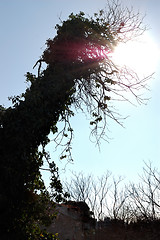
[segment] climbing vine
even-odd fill
[[[0,106],[0,165],[1,169],[0,182],[0,204],[2,212],[0,226],[2,230],[2,235],[17,239],[44,239],[54,239],[54,236],[48,236],[38,228],[42,224],[49,224],[53,217],[48,214],[50,207],[51,199],[57,202],[62,201],[67,195],[63,192],[56,165],[51,159],[45,148],[49,141],[49,133],[52,132],[58,145],[62,144],[63,138],[67,139],[61,159],[71,155],[71,142],[73,134],[73,130],[70,124],[70,117],[74,115],[73,107],[89,112],[91,119],[90,124],[92,128],[92,132],[96,138],[97,144],[104,136],[108,117],[119,123],[119,115],[112,109],[112,100],[116,99],[130,100],[125,98],[124,92],[129,92],[135,97],[138,102],[144,102],[139,93],[140,89],[145,88],[148,77],[144,79],[139,79],[137,75],[132,71],[126,68],[120,69],[112,60],[112,54],[116,45],[120,42],[128,41],[142,34],[145,29],[142,24],[142,20],[139,13],[134,13],[130,10],[126,8],[122,9],[118,2],[113,2],[113,5],[108,4],[108,11],[102,10],[91,17],[86,16],[83,12],[75,15],[72,13],[67,20],[56,26],[57,34],[53,39],[48,39],[46,43],[46,49],[34,67],[38,67],[37,76],[28,72],[26,75],[26,81],[29,82],[29,86],[21,96],[16,96],[12,98],[13,105],[6,109]],[[47,190],[41,175],[41,171],[45,160],[48,164],[48,169],[51,173],[51,195]],[[56,126],[59,121],[64,122],[64,129],[60,132]],[[47,64],[45,70],[42,70],[43,63]]]

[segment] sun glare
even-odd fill
[[[122,43],[117,46],[114,52],[112,57],[113,61],[116,65],[122,66],[126,66],[134,70],[137,74],[141,76],[145,76],[154,72],[155,72],[159,58],[160,58],[160,51],[154,42],[152,38],[148,35],[144,35],[144,36],[135,41],[131,41],[126,43]]]

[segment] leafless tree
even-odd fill
[[[125,186],[122,185],[124,180],[122,177],[118,177],[117,179],[113,177],[112,183],[112,187],[110,191],[109,199],[106,199],[106,201],[107,213],[110,218],[116,220],[121,220],[125,221],[127,219],[126,202],[128,198],[128,197]]]
[[[82,172],[78,173],[73,173],[72,177],[70,181],[71,182],[65,181],[64,186],[65,191],[67,191],[70,195],[70,199],[76,201],[82,201],[86,202],[89,206],[94,215],[94,217],[98,219],[103,218],[105,210],[105,200],[108,194],[111,184],[109,181],[111,174],[108,170],[107,173],[103,175],[100,177],[94,178],[91,174],[86,177],[85,176]]]
[[[159,219],[160,215],[160,174],[156,168],[152,167],[152,163],[146,163],[143,169],[143,173],[140,177],[140,182],[137,184],[131,183],[127,186],[125,186],[122,177],[114,178],[110,172],[108,171],[100,177],[94,177],[91,174],[86,177],[82,172],[78,174],[74,173],[69,182],[65,180],[65,189],[70,195],[70,200],[79,201],[83,201],[87,203],[93,213],[95,218],[99,220],[103,220],[106,216],[114,220],[122,220],[126,223],[133,222],[140,220],[152,220]]]
[[[130,196],[130,204],[132,201],[132,211],[133,219],[138,219],[153,220],[160,217],[160,174],[156,168],[153,168],[151,163],[145,163],[145,167],[143,169],[143,173],[140,177],[140,183],[136,185],[131,183],[128,189],[128,193]]]
[[[70,195],[70,199],[76,201],[85,201],[89,206],[94,215],[94,217],[98,219],[99,220],[103,220],[106,216],[111,218],[112,219],[125,219],[126,217],[127,212],[125,210],[125,203],[127,199],[126,191],[119,186],[122,182],[123,178],[119,177],[118,179],[112,178],[111,179],[111,174],[108,170],[105,174],[100,177],[95,178],[93,175],[88,175],[86,178],[85,176],[82,172],[78,174],[77,173],[73,173],[73,175],[70,181],[71,182],[65,181],[64,186],[66,192],[67,190]]]
[[[86,178],[82,172],[78,173],[72,172],[72,178],[69,184],[67,181],[64,183],[64,187],[69,194],[71,199],[77,201],[82,201],[86,202],[89,198],[90,199],[91,192],[91,188],[92,180],[93,179],[92,175],[88,175]]]

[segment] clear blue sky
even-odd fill
[[[74,131],[73,150],[74,164],[69,164],[62,176],[68,176],[71,170],[100,175],[109,170],[115,175],[123,175],[129,180],[137,181],[137,174],[141,172],[143,165],[143,161],[152,161],[155,166],[160,168],[159,158],[160,154],[160,106],[160,79],[160,60],[154,77],[151,84],[151,91],[148,93],[151,98],[147,106],[142,106],[134,107],[128,104],[118,105],[117,106],[123,116],[130,115],[130,117],[124,121],[124,129],[112,122],[109,123],[109,129],[108,136],[112,138],[109,143],[102,141],[100,152],[96,145],[89,141],[89,121],[81,114],[77,114],[72,120]],[[64,21],[71,12],[76,13],[83,11],[91,15],[98,10],[105,7],[106,1],[104,0],[16,0],[0,0],[0,33],[1,37],[0,52],[0,103],[7,107],[11,103],[7,100],[8,96],[17,95],[25,91],[26,86],[24,74],[28,71],[33,72],[32,67],[41,55],[45,47],[46,40],[55,36],[54,26],[59,22],[59,17]],[[160,27],[159,29],[160,16],[159,12],[160,8],[160,1],[156,0],[122,0],[124,4],[132,5],[143,13],[147,14],[145,21],[150,27],[150,34],[160,49]],[[49,146],[50,151],[58,166],[62,169],[65,165],[58,161],[58,153],[53,153],[53,147]],[[152,59],[147,60],[152,62]]]

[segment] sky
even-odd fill
[[[159,158],[160,154],[160,106],[160,79],[160,55],[156,54],[157,60],[154,70],[155,71],[154,78],[148,83],[150,87],[150,91],[146,93],[150,99],[147,105],[133,106],[127,103],[115,103],[115,105],[123,117],[130,116],[124,122],[122,127],[113,122],[109,121],[109,129],[107,133],[109,137],[109,142],[101,141],[100,151],[89,139],[90,131],[89,126],[89,122],[83,114],[79,113],[72,119],[72,126],[74,129],[74,136],[72,150],[74,162],[66,166],[66,162],[57,160],[61,149],[55,152],[52,143],[48,146],[51,156],[59,166],[61,178],[69,177],[72,171],[80,172],[81,171],[87,174],[102,175],[108,170],[112,172],[116,177],[120,175],[126,177],[127,181],[137,181],[139,175],[142,171],[145,162],[151,161],[155,167],[160,168]],[[48,38],[53,38],[56,33],[54,28],[57,23],[60,23],[60,19],[65,20],[70,13],[79,13],[80,10],[90,15],[106,6],[106,0],[15,0],[0,0],[0,24],[1,34],[0,55],[0,104],[7,107],[11,104],[8,100],[9,96],[17,95],[23,93],[27,86],[25,82],[25,72],[38,73],[32,68],[41,55],[45,48],[45,43]],[[153,42],[156,46],[157,54],[160,48],[160,27],[159,29],[160,16],[159,12],[160,8],[160,0],[123,0],[122,3],[129,6],[133,5],[134,9],[138,9],[142,15],[146,13],[144,21],[149,28],[148,33]],[[148,62],[152,63],[154,59],[148,57]],[[46,183],[48,182],[47,175],[44,175]],[[147,65],[146,70],[148,72],[149,65]]]

